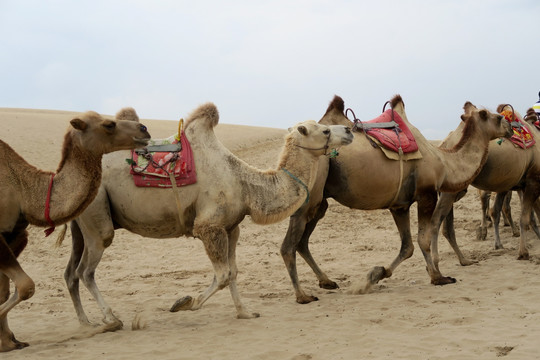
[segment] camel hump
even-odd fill
[[[125,107],[120,110],[116,113],[115,118],[118,120],[127,120],[139,122],[139,118],[134,108],[130,107]]]
[[[191,113],[188,117],[186,121],[186,129],[190,126],[194,126],[196,124],[205,128],[210,129],[214,128],[218,124],[219,120],[219,113],[217,108],[214,103],[208,102],[200,106]]]
[[[397,111],[398,111],[397,108],[400,107],[404,110],[404,102],[401,96],[402,95],[396,94],[390,101],[391,108]]]
[[[341,113],[345,112],[344,111],[344,101],[340,96],[336,95],[335,95],[333,99],[330,103],[325,114],[326,115],[332,111],[335,110],[339,111]]]

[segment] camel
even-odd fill
[[[401,96],[397,95],[390,101],[391,106],[409,126],[416,139],[422,159],[404,161],[402,172],[399,161],[389,160],[380,149],[373,147],[367,137],[356,135],[352,144],[342,150],[338,158],[325,161],[320,167],[315,187],[318,191],[312,191],[310,201],[290,218],[289,227],[281,248],[281,254],[288,270],[295,292],[297,302],[303,304],[318,300],[315,296],[306,294],[299,284],[296,266],[296,251],[300,254],[312,269],[317,277],[321,288],[334,289],[339,287],[317,265],[309,249],[309,238],[319,220],[323,218],[328,206],[327,198],[331,198],[350,208],[364,210],[389,209],[398,229],[402,244],[398,255],[388,267],[377,266],[369,272],[365,286],[353,286],[351,293],[366,293],[380,280],[390,277],[398,265],[413,254],[414,248],[411,237],[409,208],[416,201],[418,205],[418,242],[425,259],[432,284],[439,285],[454,283],[456,279],[443,276],[432,261],[429,242],[425,235],[436,207],[438,191],[458,191],[467,187],[474,178],[485,160],[488,142],[492,139],[503,136],[510,136],[510,125],[501,121],[502,116],[478,109],[468,101],[464,107],[465,113],[461,116],[468,129],[460,141],[452,150],[440,149],[426,140],[418,130],[408,122]],[[344,100],[336,95],[319,123],[353,126],[344,113]]]
[[[493,222],[492,217],[495,217],[495,213],[498,209],[493,207],[488,210],[491,193],[490,191],[485,191],[479,190],[481,200],[482,212],[484,216],[482,220],[480,228],[478,230],[477,238],[480,240],[485,240],[487,235],[488,222]],[[510,202],[512,197],[512,192],[508,192],[504,198],[501,211],[503,216],[505,226],[511,226],[513,235],[515,237],[520,237],[520,231],[512,219]],[[529,123],[532,127],[538,119],[537,115],[533,108],[529,108],[523,120]],[[531,227],[539,239],[540,237],[540,230],[537,225],[534,215],[531,218]],[[535,204],[535,213],[540,207]]]
[[[237,268],[235,251],[240,232],[239,225],[247,214],[257,224],[271,224],[287,218],[309,199],[318,165],[318,158],[328,154],[327,150],[352,143],[353,135],[347,126],[327,126],[311,120],[300,123],[290,128],[276,168],[263,171],[254,168],[232,154],[216,137],[213,129],[218,123],[218,110],[214,104],[208,102],[195,110],[186,120],[185,133],[194,154],[197,183],[172,189],[135,186],[125,159],[131,156],[125,152],[111,154],[103,159],[104,168],[103,179],[97,198],[83,213],[71,223],[72,239],[72,253],[64,275],[79,321],[83,325],[92,325],[83,309],[79,294],[79,278],[84,283],[97,302],[103,314],[106,331],[113,331],[123,327],[122,321],[115,316],[110,306],[105,302],[95,282],[94,274],[104,251],[113,241],[115,229],[121,228],[148,238],[176,238],[182,236],[191,236],[201,240],[214,269],[214,276],[211,285],[197,297],[186,296],[180,299],[171,307],[171,311],[188,310],[198,310],[217,291],[228,286],[239,320],[259,317],[258,313],[249,313],[241,301],[237,288]],[[178,205],[174,199],[173,190],[178,192],[181,201]]]
[[[499,221],[504,202],[510,192],[516,190],[520,196],[521,204],[519,253],[518,260],[529,260],[525,230],[531,228],[540,236],[534,217],[533,210],[540,211],[540,203],[536,200],[540,194],[540,146],[536,144],[526,149],[519,149],[509,141],[495,141],[490,142],[489,153],[486,163],[472,183],[473,186],[481,190],[497,193],[493,208],[490,212],[494,229],[495,240],[494,241],[494,249],[503,249],[499,232]],[[457,194],[441,194],[441,201],[447,204],[441,214],[441,219],[445,219],[445,227],[453,236],[446,236],[458,257],[463,257],[453,233],[453,203]],[[462,131],[463,123],[456,130],[448,135],[446,139],[439,146],[443,148],[454,146]],[[431,235],[432,250],[435,262],[438,262],[437,245],[437,235],[434,231]],[[540,141],[540,132],[527,120],[526,125],[531,131],[536,141]],[[497,112],[512,108],[507,104],[502,104],[497,107]],[[517,118],[522,119],[520,113],[514,112]],[[485,205],[483,204],[483,214],[485,214]],[[484,229],[480,234],[484,238]],[[527,117],[530,120],[530,110]],[[486,222],[484,217],[482,225]]]
[[[78,216],[91,202],[96,195],[101,179],[101,161],[103,154],[118,150],[129,149],[145,146],[150,138],[145,125],[126,120],[107,120],[92,110],[72,119],[64,138],[61,161],[55,173],[40,170],[29,164],[7,144],[0,140],[0,212],[0,351],[3,352],[26,347],[28,343],[17,340],[8,325],[7,316],[9,311],[22,301],[29,299],[35,292],[34,282],[23,270],[17,259],[26,246],[29,238],[26,229],[29,224],[42,227],[50,226],[47,233],[53,230],[55,225],[63,224]],[[10,297],[10,279],[14,284],[14,294]],[[120,114],[131,109],[123,109]]]

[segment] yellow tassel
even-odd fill
[[[176,138],[177,141],[180,141],[182,132],[183,130],[183,126],[184,120],[182,117],[179,121],[178,130],[178,132],[175,138]]]

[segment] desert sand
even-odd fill
[[[298,259],[299,277],[305,289],[318,297],[319,301],[304,305],[297,304],[279,249],[289,221],[267,226],[254,225],[248,217],[242,222],[237,254],[239,291],[248,310],[261,313],[261,318],[238,320],[228,289],[221,290],[198,311],[172,313],[167,310],[179,297],[201,293],[210,283],[213,275],[212,267],[199,240],[192,238],[158,240],[145,238],[120,229],[97,269],[96,279],[107,301],[124,323],[124,329],[114,332],[98,333],[79,326],[62,276],[70,254],[70,231],[62,245],[55,248],[56,232],[46,238],[41,228],[29,227],[30,243],[18,260],[36,283],[36,294],[9,313],[9,324],[18,339],[31,343],[26,349],[1,354],[0,359],[273,359],[303,360],[312,359],[494,359],[540,359],[540,242],[532,231],[527,232],[531,256],[529,261],[517,261],[517,238],[513,238],[509,227],[500,228],[504,250],[494,250],[491,228],[486,241],[476,241],[476,229],[480,221],[480,205],[475,188],[470,188],[468,194],[455,206],[455,222],[458,241],[466,255],[478,261],[474,266],[462,267],[444,238],[440,238],[441,272],[457,279],[457,283],[441,287],[431,285],[420,250],[398,268],[390,279],[383,280],[367,295],[352,295],[347,292],[353,285],[363,281],[373,266],[390,264],[400,248],[399,235],[388,210],[362,211],[349,209],[332,200],[326,217],[320,221],[311,238],[311,251],[321,267],[341,288],[333,291],[319,289],[317,279],[302,259]],[[69,121],[75,113],[58,111],[2,108],[0,112],[0,138],[8,143],[30,163],[42,169],[54,171],[60,159],[61,142]],[[224,124],[216,128],[217,136],[233,153],[261,170],[274,167],[287,130]],[[142,120],[154,138],[165,138],[176,132],[176,121]],[[82,301],[92,322],[101,323],[101,314],[90,294],[81,283]],[[515,195],[512,203],[515,221],[519,216],[519,203]],[[416,236],[416,209],[412,206],[412,232]],[[143,328],[132,330],[133,320],[138,320]],[[221,114],[222,118],[234,123],[230,115]],[[413,124],[415,114],[408,114]],[[185,117],[193,109],[185,109]]]

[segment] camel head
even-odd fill
[[[464,105],[464,113],[460,116],[465,125],[463,132],[462,142],[467,140],[473,133],[480,134],[487,137],[490,140],[503,137],[510,138],[513,134],[512,127],[508,121],[503,121],[504,117],[499,114],[491,112],[485,109],[479,109],[470,102],[467,101]],[[477,126],[479,131],[475,131]]]
[[[77,144],[86,150],[99,155],[119,150],[127,150],[142,147],[147,145],[150,137],[146,127],[138,122],[138,117],[133,109],[127,108],[119,112],[121,118],[116,120],[110,120],[104,118],[96,112],[90,111],[84,113],[70,121],[71,128],[68,134],[72,137],[73,144]]]
[[[318,123],[312,120],[308,120],[297,124],[291,128],[289,128],[289,133],[286,137],[286,144],[292,144],[301,148],[312,151],[314,155],[318,156],[322,154],[326,154],[328,149],[337,148],[341,146],[350,144],[354,137],[349,127],[342,125],[326,125]]]

